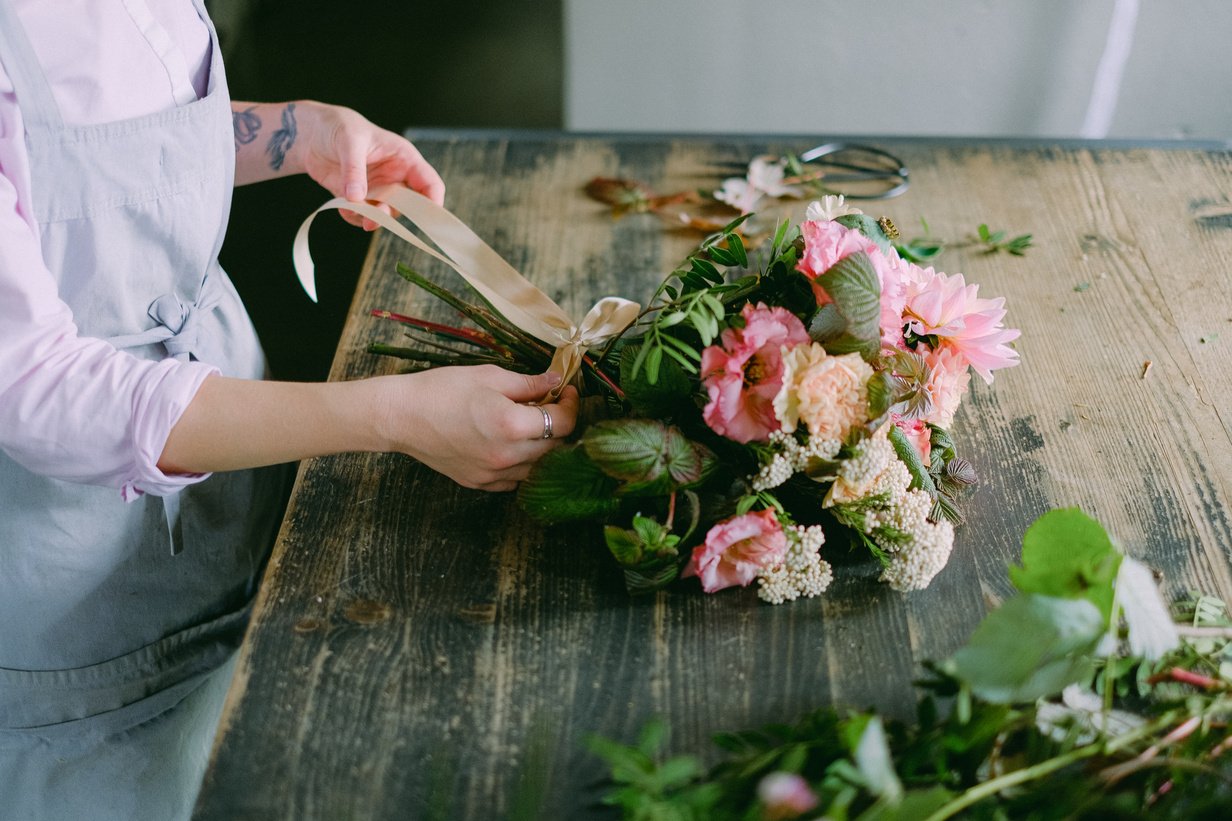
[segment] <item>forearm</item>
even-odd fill
[[[389,447],[378,430],[383,391],[380,379],[335,383],[296,383],[243,380],[216,376],[207,378],[170,433],[157,466],[166,473],[204,473],[248,468],[349,451],[379,451]]]
[[[315,110],[320,104],[308,99],[283,103],[256,103],[233,101],[231,105],[236,153],[236,186],[298,173],[304,172],[302,145],[305,138],[304,128],[311,126]]]

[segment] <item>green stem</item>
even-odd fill
[[[972,787],[928,817],[925,821],[942,821],[983,800],[1007,788],[1034,780],[1082,760],[1101,754],[1109,755],[1157,733],[1187,715],[1187,711],[1176,709],[1163,713],[1154,720],[1120,736],[1101,742],[1095,742],[1076,748],[1070,752],[982,783]],[[1223,708],[1232,707],[1231,703]]]

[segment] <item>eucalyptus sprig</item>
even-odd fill
[[[747,252],[737,229],[747,219],[747,214],[733,221],[707,239],[661,282],[639,317],[637,326],[644,329],[630,375],[636,378],[645,367],[648,382],[657,383],[664,356],[674,359],[688,374],[696,374],[701,361],[700,349],[693,342],[670,330],[678,326],[689,329],[703,348],[711,344],[718,336],[726,317],[725,297],[730,298],[734,292],[748,292],[757,282],[757,276],[747,276],[728,283],[723,269],[748,267]]]

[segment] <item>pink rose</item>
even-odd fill
[[[778,771],[769,774],[762,778],[757,787],[758,797],[763,806],[763,818],[767,821],[777,821],[796,818],[816,808],[820,801],[804,778],[797,774]]]
[[[745,328],[729,328],[721,334],[721,345],[708,346],[702,351],[701,368],[702,378],[710,399],[703,411],[704,421],[717,433],[738,442],[765,441],[780,427],[774,413],[773,401],[782,383],[782,349],[810,341],[807,332],[799,318],[784,308],[746,304],[742,313],[745,320]]]
[[[773,511],[763,510],[734,517],[714,525],[707,533],[704,543],[695,548],[682,576],[698,576],[706,593],[711,593],[732,586],[746,586],[755,579],[759,571],[773,567],[782,562],[787,550],[786,537]]]

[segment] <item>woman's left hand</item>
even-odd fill
[[[355,202],[362,202],[371,187],[387,184],[401,183],[439,204],[443,203],[445,186],[440,176],[408,139],[377,126],[350,108],[303,101],[295,106],[305,138],[300,146],[302,168],[309,176],[333,194]],[[376,224],[352,212],[342,211],[348,222],[372,231]]]

